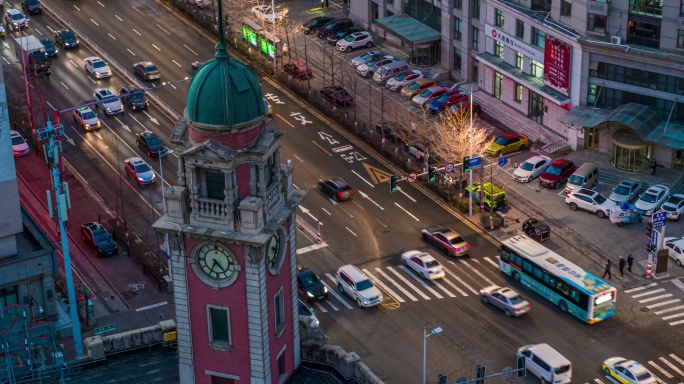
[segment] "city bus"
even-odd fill
[[[499,266],[501,271],[513,277],[515,281],[520,283],[556,305],[564,312],[568,312],[583,321],[592,324],[615,315],[616,289],[592,274],[570,262],[532,239],[524,235],[518,235],[501,242]]]

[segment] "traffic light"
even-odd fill
[[[430,165],[428,167],[428,183],[434,182],[436,178],[436,169],[434,166]]]
[[[517,359],[517,377],[524,377],[526,376],[525,357],[523,356],[518,356]]]
[[[484,366],[478,365],[476,368],[476,379],[475,384],[484,384],[484,379],[486,371],[486,367]]]
[[[466,173],[470,171],[470,167],[469,162],[470,158],[469,156],[465,156],[463,157],[462,168],[463,172]]]
[[[446,374],[439,374],[438,377],[438,384],[448,384],[448,375]]]
[[[391,175],[390,178],[390,192],[395,192],[399,189],[397,188],[398,176],[396,175]]]
[[[650,239],[652,235],[652,231],[653,227],[652,223],[647,223],[646,226],[646,233],[645,231],[646,236]]]
[[[655,253],[656,251],[656,246],[654,244],[650,243],[648,243],[645,248],[648,253]]]

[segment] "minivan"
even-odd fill
[[[597,164],[586,162],[576,170],[568,180],[566,187],[565,192],[570,192],[577,188],[590,188],[597,184],[599,172]]]
[[[337,270],[336,275],[336,281],[340,292],[347,295],[354,300],[359,307],[363,308],[377,305],[383,300],[383,296],[379,289],[374,285],[372,281],[355,266],[351,265],[344,265]]]
[[[380,69],[376,71],[373,77],[374,81],[378,83],[383,84],[388,80],[393,77],[401,73],[409,70],[408,63],[405,61],[396,61],[389,64],[383,65]]]
[[[571,382],[572,368],[570,361],[546,343],[522,346],[524,347],[518,348],[517,357],[525,356],[525,369],[540,379],[542,383],[546,383],[563,384]]]

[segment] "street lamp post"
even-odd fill
[[[161,152],[160,150],[159,155],[160,174],[161,184],[162,198],[163,210],[163,214],[166,214],[166,208],[165,193],[163,173],[163,167],[162,158],[167,155],[173,154],[176,151],[172,150],[168,150]],[[170,250],[170,246],[168,237],[168,233],[166,233],[165,236],[166,253],[165,257],[168,257],[167,266],[168,274],[170,280],[171,277],[171,273]]]
[[[424,341],[423,346],[423,365],[422,384],[426,384],[426,348],[427,344],[426,342],[427,338],[433,335],[435,335],[439,333],[443,330],[440,326],[434,329],[429,333],[427,333],[426,328],[425,326],[424,328],[424,332],[423,337]]]

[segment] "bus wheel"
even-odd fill
[[[560,302],[559,300],[559,306],[562,312],[567,312],[568,310],[567,303],[565,301],[561,300]]]
[[[516,282],[520,282],[520,277],[519,273],[515,272],[513,273],[513,277]]]

